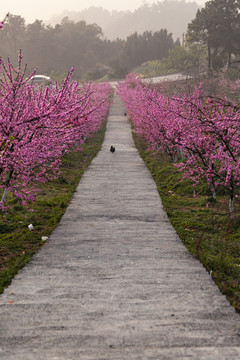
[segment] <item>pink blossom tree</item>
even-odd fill
[[[240,107],[226,99],[203,97],[201,87],[188,95],[184,94],[167,98],[154,89],[149,89],[144,83],[130,75],[124,83],[120,83],[118,89],[120,95],[125,103],[137,133],[145,138],[152,149],[167,152],[173,160],[180,154],[184,160],[174,165],[183,173],[183,178],[190,178],[196,186],[200,179],[207,181],[215,199],[216,197],[216,188],[221,185],[227,188],[230,198],[229,206],[231,217],[234,217],[234,199],[237,195],[236,191],[240,184]]]
[[[185,106],[189,107],[194,105],[195,110],[193,119],[193,123],[197,124],[198,131],[182,138],[182,147],[186,150],[186,161],[178,164],[179,169],[184,172],[184,177],[190,177],[196,182],[200,176],[204,176],[208,183],[215,196],[215,189],[220,185],[226,187],[230,196],[229,208],[231,217],[234,218],[234,198],[237,196],[236,191],[240,184],[240,119],[240,110],[239,106],[233,104],[226,100],[216,99],[212,99],[198,98],[196,105],[196,93],[194,98],[185,100]]]
[[[0,58],[0,189],[5,189],[0,203],[3,209],[7,191],[15,196],[25,206],[28,200],[34,200],[37,193],[37,184],[58,177],[62,154],[74,149],[81,149],[81,145],[85,139],[98,129],[107,113],[109,106],[109,96],[111,92],[110,84],[90,84],[84,85],[71,81],[72,70],[60,86],[36,87],[28,82],[33,73],[26,80],[26,66],[22,70],[22,57],[21,52],[19,56],[18,68],[14,68],[10,61],[6,64]]]

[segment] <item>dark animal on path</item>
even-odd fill
[[[115,147],[113,146],[110,147],[110,152],[114,153],[115,151]]]
[[[128,113],[124,112],[124,116],[127,116],[127,114]]]

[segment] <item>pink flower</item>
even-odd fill
[[[239,107],[235,106],[231,101],[209,97],[205,102],[201,86],[189,94],[176,94],[172,97],[168,97],[156,89],[149,87],[134,75],[130,73],[125,82],[118,83],[118,93],[121,97],[129,114],[136,133],[145,139],[148,144],[148,148],[157,152],[166,152],[171,158],[176,168],[183,173],[182,181],[186,179],[192,180],[195,187],[199,181],[205,180],[215,197],[214,187],[225,186],[232,195],[236,187],[240,186],[240,158],[239,153],[240,145],[240,133],[239,129],[240,115]],[[240,81],[234,84],[234,89],[240,89]],[[206,203],[206,207],[210,207],[210,203]],[[180,162],[181,158],[185,161]]]
[[[83,85],[79,83],[71,81],[71,72],[66,78],[59,88],[36,88],[32,85],[26,83],[25,68],[22,69],[22,57],[20,52],[18,60],[18,66],[16,70],[10,62],[6,65],[0,60],[0,72],[5,73],[1,82],[0,113],[0,189],[5,188],[6,178],[8,179],[8,184],[9,195],[14,195],[23,206],[27,206],[27,202],[35,200],[39,183],[54,179],[59,176],[62,154],[76,148],[76,144],[83,143],[91,134],[99,129],[106,116],[110,104],[108,100],[112,90],[109,84],[100,84],[96,83]],[[4,206],[0,202],[0,210]],[[16,96],[15,88],[19,89]]]
[[[4,28],[4,23],[2,22],[0,22],[0,30]]]

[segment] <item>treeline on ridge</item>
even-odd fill
[[[60,77],[65,74],[73,67],[75,68],[75,78],[80,79],[84,78],[88,80],[100,78],[106,74],[117,78],[123,76],[137,66],[148,60],[160,59],[167,56],[170,49],[174,47],[175,42],[166,29],[162,29],[156,32],[146,31],[141,35],[136,33],[132,34],[125,40],[118,39],[113,41],[108,40],[104,38],[101,28],[95,24],[88,24],[84,21],[80,21],[76,23],[67,18],[63,19],[61,23],[54,26],[46,25],[40,20],[36,20],[34,23],[26,25],[23,17],[16,15],[10,15],[8,21],[0,34],[0,55],[5,59],[9,57],[13,62],[17,60],[17,54],[21,48],[25,61],[28,65],[28,70],[32,71],[36,66],[38,73],[48,74],[54,78]]]
[[[145,31],[150,31],[154,32],[158,31],[162,28],[173,34],[173,39],[175,40],[185,32],[187,27],[187,24],[194,18],[199,7],[195,1],[175,0],[166,0],[156,1],[151,4],[145,2],[139,7],[133,11],[118,11],[116,10],[110,11],[101,7],[90,6],[90,7],[81,11],[65,11],[61,14],[50,19],[47,23],[54,25],[61,23],[63,18],[67,17],[75,22],[83,20],[88,24],[97,23],[101,28],[106,38],[112,40],[119,38],[124,39],[135,32],[141,34]]]

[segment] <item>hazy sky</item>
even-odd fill
[[[35,22],[35,19],[44,20],[48,20],[54,15],[60,14],[65,10],[70,10],[79,11],[88,7],[93,6],[99,7],[101,6],[109,10],[128,10],[132,11],[140,6],[144,3],[151,4],[158,1],[150,0],[144,1],[146,0],[36,0],[10,0],[1,2],[0,9],[0,20],[2,20],[7,12],[16,15],[20,15],[26,19],[27,23]],[[200,5],[204,4],[207,0],[194,0]]]

